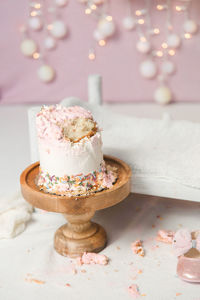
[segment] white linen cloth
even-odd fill
[[[90,110],[93,114],[98,123],[103,130],[102,134],[103,140],[103,149],[105,154],[113,155],[118,157],[127,162],[131,167],[133,171],[132,182],[132,193],[134,190],[134,179],[137,177],[156,178],[163,179],[190,187],[200,189],[200,124],[187,121],[175,121],[170,119],[168,115],[164,115],[163,119],[159,120],[153,119],[138,118],[126,116],[111,111],[108,107],[86,103],[76,98],[67,98],[60,103],[67,106],[76,105],[80,105]],[[40,108],[35,106],[34,108],[29,109],[29,123],[30,129],[31,151],[32,163],[39,159],[36,148],[35,115]]]
[[[1,196],[0,199],[0,239],[5,238],[13,238],[25,230],[27,222],[31,219],[31,217],[33,209],[31,205],[25,201],[20,193],[17,193],[11,196]]]

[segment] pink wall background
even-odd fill
[[[88,61],[88,50],[93,40],[92,35],[95,25],[95,21],[84,13],[83,6],[75,0],[70,0],[68,7],[62,10],[66,23],[70,28],[70,33],[67,39],[60,43],[56,51],[50,52],[48,58],[49,64],[56,68],[58,75],[54,83],[48,84],[41,83],[37,78],[37,70],[40,65],[40,61],[33,61],[23,56],[19,49],[21,37],[18,30],[20,25],[27,21],[28,4],[27,0],[14,1],[12,0],[0,1],[0,19],[1,27],[0,44],[1,58],[0,63],[1,67],[0,78],[0,103],[5,104],[17,103],[46,102],[56,102],[67,96],[77,96],[87,100],[87,76],[92,73],[100,73],[103,77],[103,92],[105,101],[153,101],[153,93],[157,85],[156,80],[147,80],[142,78],[139,73],[138,67],[140,62],[144,57],[136,51],[135,46],[137,39],[136,31],[126,32],[121,25],[121,21],[126,14],[126,1],[122,0],[111,0],[112,15],[118,24],[118,29],[113,39],[109,41],[105,48],[97,46],[95,61]],[[169,84],[173,92],[174,100],[179,101],[200,101],[200,32],[190,40],[184,41],[184,44],[173,58],[177,67],[177,73],[170,78]],[[192,10],[192,18],[198,22],[200,13],[200,0],[194,0]],[[154,13],[154,26],[156,27],[161,23],[160,27],[165,16],[165,12]],[[175,24],[177,31],[181,30],[182,19],[181,14],[176,13]],[[134,8],[141,8],[142,0],[133,0]],[[155,38],[155,42],[163,39],[161,35]],[[155,3],[159,2],[151,0]]]

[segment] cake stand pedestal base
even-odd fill
[[[54,239],[54,247],[58,253],[65,256],[76,257],[81,255],[85,252],[100,252],[106,245],[107,239],[105,230],[98,224],[90,222],[96,211],[115,205],[120,202],[128,196],[130,192],[130,187],[131,169],[126,163],[112,156],[103,156],[106,164],[117,168],[118,176],[116,183],[111,188],[84,196],[74,196],[70,197],[66,196],[62,196],[46,193],[38,188],[36,181],[39,171],[39,163],[37,162],[29,166],[22,172],[20,180],[21,184],[21,190],[25,200],[35,207],[48,211],[60,213],[64,215],[68,222],[62,226],[56,231]]]
[[[94,212],[90,212],[83,214],[79,215],[75,215],[63,214],[68,221],[68,223],[60,227],[56,232],[54,238],[54,247],[58,253],[64,256],[68,256],[73,258],[81,255],[85,252],[98,252],[102,250],[106,245],[107,240],[106,233],[102,226],[91,221],[92,216],[93,218]]]

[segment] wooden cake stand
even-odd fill
[[[74,197],[60,196],[43,192],[36,186],[35,179],[39,172],[39,161],[31,165],[22,172],[20,179],[22,195],[33,206],[47,211],[56,212],[64,214],[68,222],[62,226],[56,231],[54,239],[54,247],[59,254],[72,257],[80,256],[84,252],[100,252],[106,245],[107,240],[106,233],[102,226],[90,221],[96,211],[115,205],[127,197],[130,192],[130,186],[131,170],[129,166],[119,159],[109,156],[104,156],[106,164],[117,167],[118,171],[118,179],[112,188],[88,195],[89,196],[80,196]]]

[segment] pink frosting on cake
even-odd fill
[[[63,132],[63,128],[64,124],[68,121],[76,118],[80,118],[93,119],[92,114],[88,111],[80,106],[66,107],[59,105],[52,105],[50,106],[43,106],[40,112],[37,114],[36,119],[36,123],[37,127],[38,137],[48,139],[54,139],[59,140],[63,139],[64,135]]]

